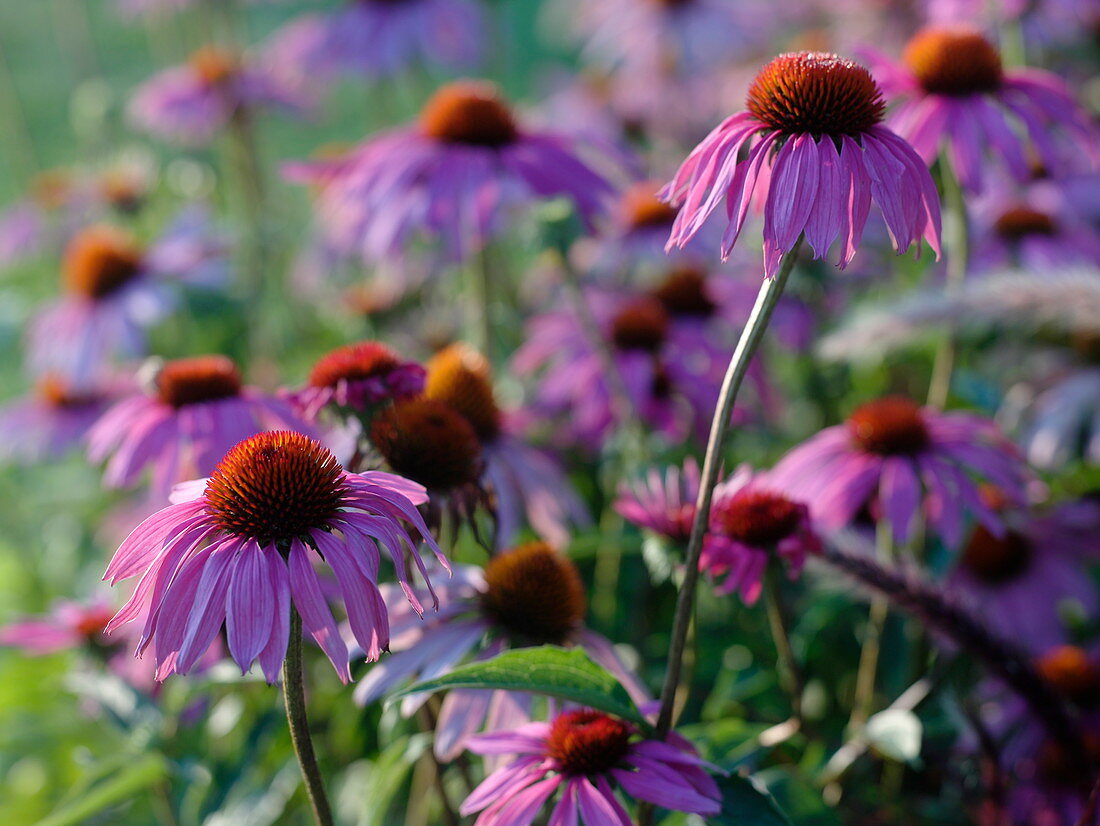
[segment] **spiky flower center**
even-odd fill
[[[653,297],[657,299],[670,316],[708,317],[713,314],[717,306],[710,296],[705,275],[700,270],[690,267],[679,267],[669,272],[662,283],[652,291]]]
[[[788,537],[798,529],[802,515],[802,507],[780,494],[764,490],[742,491],[727,500],[716,504],[712,523],[721,534],[750,547],[769,549]]]
[[[1061,695],[1081,706],[1091,706],[1100,701],[1100,671],[1083,649],[1072,645],[1062,645],[1048,652],[1039,658],[1036,664],[1039,673],[1058,690]]]
[[[562,774],[569,776],[595,777],[606,773],[619,764],[627,754],[633,730],[628,724],[601,712],[582,710],[564,712],[553,721],[547,741],[547,750],[550,757],[556,761]]]
[[[157,394],[160,401],[175,408],[239,396],[242,385],[241,375],[234,362],[224,355],[206,355],[175,360],[167,363],[162,367],[156,379]]]
[[[618,349],[654,352],[660,349],[667,335],[669,322],[668,315],[664,307],[658,299],[646,296],[632,301],[620,310],[612,320],[611,331],[612,342]]]
[[[200,48],[191,54],[188,63],[193,72],[198,76],[202,83],[208,86],[218,86],[227,82],[239,71],[239,59],[235,53],[230,50],[217,46],[209,45]]]
[[[105,606],[88,609],[75,624],[75,630],[89,642],[100,641],[105,628],[115,613],[111,608]]]
[[[994,92],[1000,88],[1003,78],[1002,61],[997,49],[979,32],[963,29],[946,29],[932,27],[919,32],[908,42],[903,55],[904,61],[916,76],[922,88],[928,93],[952,96],[965,96]]]
[[[70,241],[66,249],[63,267],[64,283],[68,290],[94,300],[108,297],[139,276],[142,266],[142,252],[133,238],[119,228],[107,225],[98,225],[83,230]]]
[[[112,172],[104,175],[100,182],[99,187],[103,197],[114,209],[121,213],[129,215],[137,212],[144,202],[146,190],[143,184],[132,176],[121,172]]]
[[[857,447],[865,451],[881,455],[908,455],[918,453],[927,447],[929,438],[926,422],[919,406],[909,399],[899,396],[889,396],[865,404],[857,408],[849,417],[847,425],[853,441]]]
[[[754,116],[775,130],[789,134],[829,135],[833,137],[862,134],[883,119],[885,106],[880,90],[871,75],[863,66],[830,53],[814,52],[785,53],[775,58],[759,72],[749,89],[746,106]]]
[[[619,207],[622,221],[628,230],[665,229],[671,227],[679,211],[658,198],[656,193],[661,187],[653,182],[647,181],[635,184],[626,190],[622,196]]]
[[[1054,236],[1057,232],[1057,225],[1051,216],[1043,212],[1024,206],[1018,206],[1006,210],[996,221],[994,227],[995,232],[1004,239],[1010,241],[1016,241],[1033,236]]]
[[[382,344],[372,341],[364,341],[338,348],[319,359],[311,370],[308,380],[310,386],[320,388],[332,388],[343,382],[361,381],[386,375],[400,366],[400,359],[391,349]]]
[[[73,192],[73,177],[71,173],[62,169],[54,169],[38,173],[32,180],[30,187],[30,195],[35,202],[48,209],[53,209],[64,205],[69,199]]]
[[[207,483],[205,494],[207,512],[219,527],[236,536],[253,539],[262,544],[283,542],[308,535],[311,531],[328,529],[343,503],[346,487],[343,470],[334,455],[316,440],[295,432],[277,431],[258,434],[238,443],[219,462]]]
[[[482,594],[482,609],[486,616],[515,642],[522,644],[565,644],[583,620],[586,608],[585,591],[577,569],[571,561],[545,543],[533,542],[495,556],[485,568],[486,591]]]
[[[517,124],[509,107],[494,84],[483,81],[456,81],[441,88],[428,100],[420,115],[421,130],[427,135],[443,142],[494,148],[505,146],[515,141],[518,135]]]
[[[394,471],[419,483],[431,490],[443,492],[477,481],[480,470],[480,444],[472,426],[458,411],[438,400],[419,398],[399,403],[381,412],[372,422],[371,442]]]
[[[56,375],[48,374],[38,380],[36,388],[37,396],[49,406],[60,410],[81,408],[93,403],[96,397],[92,393],[75,391],[69,382]]]
[[[494,396],[490,365],[485,357],[466,345],[454,344],[438,352],[428,363],[425,390],[426,396],[446,403],[463,415],[472,426],[482,442],[492,442],[501,432],[501,413]]]
[[[999,538],[983,526],[978,525],[974,530],[962,554],[961,562],[964,567],[980,580],[993,585],[1003,584],[1017,579],[1028,569],[1034,550],[1029,540],[1018,532],[1009,531]]]

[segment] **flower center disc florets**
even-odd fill
[[[206,86],[214,86],[223,84],[230,80],[237,72],[239,68],[239,59],[232,51],[216,46],[205,46],[192,53],[189,59],[189,66]]]
[[[95,399],[94,394],[75,391],[67,381],[55,375],[45,375],[35,384],[38,397],[51,407],[58,409],[74,409],[83,407],[93,403]]]
[[[671,271],[660,285],[652,291],[653,297],[657,299],[668,313],[673,316],[708,317],[713,314],[717,306],[708,293],[706,277],[700,270],[690,267],[680,267]]]
[[[260,433],[239,443],[228,452],[212,473],[205,491],[208,513],[221,528],[234,535],[251,538],[262,544],[289,540],[306,535],[312,530],[327,529],[341,507],[346,489],[343,470],[334,455],[318,442],[302,434],[286,431]]]
[[[586,608],[584,587],[576,568],[570,560],[545,543],[533,542],[495,556],[485,568],[486,591],[482,594],[482,609],[495,625],[520,644],[565,644],[583,620]]]
[[[1043,212],[1024,206],[1017,206],[1005,211],[995,222],[994,229],[997,234],[1008,241],[1017,241],[1030,236],[1054,236],[1058,230],[1056,224],[1051,216]]]
[[[1095,705],[1100,699],[1100,671],[1082,648],[1070,645],[1062,645],[1050,651],[1039,658],[1036,664],[1040,674],[1057,689],[1060,694],[1077,704],[1083,706]]]
[[[511,111],[494,84],[483,81],[458,81],[440,88],[427,102],[420,115],[421,128],[426,135],[444,142],[487,147],[500,147],[514,142],[518,135],[517,124]]]
[[[797,530],[802,514],[802,507],[781,494],[761,490],[741,492],[716,506],[714,522],[720,533],[750,547],[771,548]]]
[[[428,362],[425,390],[426,396],[446,403],[463,415],[472,426],[482,442],[492,442],[501,432],[501,413],[494,396],[490,365],[481,354],[469,347],[461,344],[455,344],[444,348]]]
[[[667,335],[669,320],[665,308],[657,298],[645,296],[634,300],[619,311],[612,321],[611,335],[614,345],[621,350],[638,350],[654,352],[660,349]]]
[[[102,299],[116,292],[139,275],[142,263],[141,250],[129,234],[115,227],[103,225],[88,228],[75,237],[66,248],[63,273],[66,287],[71,291],[95,299]]]
[[[396,354],[389,348],[382,344],[371,341],[365,341],[338,348],[319,359],[311,370],[308,380],[309,386],[321,388],[334,388],[342,381],[351,382],[371,379],[388,374],[400,366],[400,362]]]
[[[628,230],[661,229],[671,227],[677,216],[678,210],[658,198],[656,193],[661,187],[653,182],[646,181],[635,184],[625,191],[620,202],[620,209],[623,223]]]
[[[156,379],[157,394],[160,401],[175,408],[239,396],[242,386],[241,374],[232,360],[223,355],[206,355],[170,361],[162,367]]]
[[[399,403],[383,411],[374,419],[371,429],[371,441],[393,470],[435,491],[447,491],[476,481],[480,472],[480,445],[472,426],[461,414],[443,402],[434,399],[420,398]]]
[[[885,110],[885,104],[878,86],[870,74],[863,66],[830,53],[812,52],[799,52],[780,55],[767,64],[755,78],[748,92],[747,109],[757,118],[772,128],[784,133],[838,136],[862,134],[882,120]]]
[[[861,405],[850,416],[847,424],[853,440],[857,447],[868,452],[883,455],[902,455],[918,453],[926,447],[929,441],[928,430],[920,407],[909,399],[899,396],[890,396]]]
[[[995,584],[1010,582],[1021,576],[1029,566],[1033,551],[1031,544],[1027,538],[1015,531],[1007,531],[1003,537],[994,536],[985,526],[978,525],[974,530],[961,558],[963,566],[975,576],[988,583]]]
[[[633,730],[631,726],[604,713],[584,710],[564,712],[553,721],[547,741],[547,750],[550,757],[558,762],[562,775],[594,777],[605,773],[616,766],[627,754]]]
[[[928,93],[952,96],[963,96],[994,92],[1001,86],[1003,75],[1001,58],[995,47],[977,31],[929,28],[917,33],[909,42],[904,51],[903,59],[916,76],[923,89]]]

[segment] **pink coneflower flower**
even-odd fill
[[[980,524],[974,528],[948,580],[992,627],[1031,651],[1041,651],[1068,640],[1061,609],[1071,604],[1086,622],[1100,617],[1100,595],[1086,568],[1100,559],[1100,504],[1087,499],[1036,512],[1001,510],[1006,529],[999,537]],[[998,497],[986,497],[995,509]]]
[[[700,568],[716,579],[725,578],[715,591],[725,594],[737,591],[745,603],[751,605],[760,597],[766,568],[774,560],[783,562],[792,581],[798,577],[809,555],[820,553],[823,546],[814,529],[807,506],[790,498],[774,489],[766,474],[756,474],[747,466],[742,466],[730,478],[716,486],[708,531],[704,537]]]
[[[953,548],[963,539],[964,517],[969,513],[998,537],[1005,529],[999,517],[981,500],[979,478],[999,486],[1009,502],[1024,503],[1028,475],[1020,456],[992,421],[968,413],[943,413],[899,396],[888,396],[858,407],[843,424],[827,428],[789,452],[770,474],[770,482],[793,497],[806,502],[816,523],[826,530],[837,530],[851,524],[866,508],[891,524],[894,540],[901,545],[911,537],[917,515],[923,513],[932,532]]]
[[[193,53],[185,64],[168,69],[156,75],[137,89],[129,104],[128,115],[136,127],[162,139],[189,145],[206,145],[242,111],[248,109],[275,107],[294,112],[306,110],[306,103],[296,89],[281,81],[276,72],[253,65],[232,51],[216,46],[206,46]]]
[[[918,32],[907,45],[901,65],[879,57],[876,73],[887,96],[905,98],[891,116],[890,124],[930,165],[944,148],[962,187],[974,195],[984,188],[983,161],[990,154],[1015,178],[1024,183],[1031,177],[1030,157],[1038,157],[1052,174],[1060,175],[1070,171],[1070,164],[1088,158],[1094,166],[1100,154],[1097,150],[1097,133],[1062,81],[1050,73],[1032,69],[1004,69],[997,49],[980,33],[971,29],[930,27]]]
[[[290,174],[322,184],[316,203],[322,221],[337,244],[374,262],[393,258],[418,233],[440,242],[445,257],[454,262],[465,260],[501,230],[506,218],[516,207],[560,196],[571,200],[588,225],[612,192],[610,182],[577,155],[577,141],[558,134],[525,129],[492,84],[476,81],[459,81],[440,88],[427,102],[416,124],[387,132],[365,142],[345,158],[333,162],[297,166]]]
[[[98,387],[74,391],[68,384],[59,378],[47,375],[38,381],[32,394],[9,402],[0,408],[0,459],[26,463],[35,463],[60,457],[82,442],[88,431],[99,418],[123,393],[125,385],[117,382]]]
[[[694,458],[688,456],[682,469],[677,466],[668,466],[663,475],[655,468],[651,468],[643,478],[624,483],[614,504],[615,510],[631,523],[676,542],[686,542],[690,536],[700,481],[700,470]]]
[[[1020,431],[1018,439],[1029,462],[1038,468],[1050,471],[1062,468],[1071,462],[1081,460],[1087,465],[1100,466],[1100,367],[1092,366],[1069,371],[1046,382],[1041,389],[1021,400],[1006,401],[1004,420],[1014,420]]]
[[[112,358],[141,356],[146,352],[146,331],[167,314],[176,301],[171,281],[203,285],[215,283],[227,270],[227,252],[224,244],[194,212],[182,215],[152,246],[144,250],[127,232],[108,224],[90,226],[79,233],[67,245],[62,271],[65,294],[38,313],[32,320],[28,333],[28,360],[33,371],[39,374],[54,374],[78,387],[102,380]]]
[[[390,347],[374,341],[362,341],[335,349],[318,360],[312,368],[305,387],[290,394],[293,404],[309,421],[315,421],[324,408],[342,409],[356,416],[369,415],[376,406],[385,402],[410,399],[423,392],[425,371],[421,364],[401,359]]]
[[[647,738],[631,725],[601,712],[581,709],[563,712],[550,722],[529,723],[512,730],[477,735],[469,740],[469,750],[484,755],[518,755],[489,776],[464,801],[459,811],[465,815],[481,812],[474,826],[524,826],[531,823],[550,798],[560,790],[560,796],[547,821],[554,825],[583,823],[589,826],[631,826],[633,822],[615,793],[616,785],[632,797],[672,811],[687,812],[706,817],[718,814],[721,809],[719,788],[687,741],[672,737],[665,742]]]
[[[57,603],[46,616],[20,620],[0,628],[0,645],[16,647],[31,655],[40,656],[89,644],[109,645],[110,641],[103,636],[103,632],[116,610],[105,600],[100,599],[87,603],[65,601]]]
[[[484,462],[483,481],[491,493],[496,528],[494,546],[498,549],[514,542],[525,520],[543,540],[562,548],[568,541],[572,528],[589,524],[591,517],[558,464],[544,452],[528,445],[517,435],[514,420],[498,407],[493,387],[490,364],[481,354],[464,345],[446,347],[429,361],[425,391],[426,397],[444,402],[463,415],[471,425],[479,441]]]
[[[391,556],[399,581],[416,609],[422,610],[407,578],[406,552],[427,577],[417,546],[401,521],[411,522],[445,568],[447,563],[415,507],[427,500],[421,486],[383,472],[345,473],[333,455],[319,443],[299,433],[281,431],[258,434],[239,443],[225,455],[209,478],[177,487],[176,502],[143,521],[119,548],[103,577],[113,582],[141,575],[134,594],[106,628],[108,632],[145,615],[138,655],[154,644],[159,678],[190,671],[225,624],[230,654],[245,672],[257,658],[268,682],[275,682],[286,652],[292,609],[300,613],[304,630],[320,645],[343,681],[350,679],[347,650],[323,595],[314,564],[321,558],[335,574],[355,639],[372,661],[389,645],[389,622],[377,585],[381,545]]]
[[[392,654],[372,668],[356,688],[355,700],[363,705],[374,701],[412,677],[443,674],[471,655],[483,660],[510,648],[546,644],[582,647],[592,659],[614,674],[639,704],[651,699],[641,682],[626,668],[608,639],[584,627],[587,597],[575,564],[543,542],[532,542],[496,555],[484,569],[466,566],[456,570],[454,578],[440,588],[440,612],[424,622],[394,588],[383,588],[393,625]],[[442,703],[435,732],[435,752],[443,760],[452,760],[462,751],[469,736],[485,727],[488,731],[520,725],[530,720],[531,698],[522,692],[459,690],[448,692]],[[427,699],[422,695],[407,698],[401,707],[409,715]]]
[[[832,54],[805,52],[780,55],[762,69],[750,87],[745,111],[727,118],[694,149],[661,194],[681,209],[667,247],[684,247],[724,199],[729,222],[721,243],[722,256],[727,259],[742,229],[751,203],[764,211],[764,274],[770,278],[778,269],[780,259],[804,234],[816,258],[823,258],[839,236],[841,247],[838,266],[845,267],[856,253],[873,199],[880,207],[896,251],[902,252],[925,238],[939,256],[940,211],[935,187],[924,163],[905,141],[880,124],[886,109],[878,86],[866,68]]]
[[[236,365],[226,356],[214,355],[173,360],[164,364],[155,378],[151,392],[143,392],[118,402],[94,425],[88,435],[89,457],[94,463],[107,460],[104,483],[110,487],[132,486],[146,467],[152,470],[152,494],[163,501],[176,483],[212,473],[222,456],[238,442],[260,431],[291,428],[309,433],[310,429],[285,402],[244,385]]]

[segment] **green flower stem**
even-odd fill
[[[851,716],[848,727],[849,732],[856,734],[862,731],[872,711],[882,634],[888,614],[889,603],[886,597],[877,593],[872,596],[867,624],[862,644],[856,679]],[[893,544],[892,527],[886,519],[880,519],[877,526],[876,552],[880,562],[890,562],[893,557]]]
[[[944,243],[947,275],[945,289],[948,296],[953,295],[961,289],[968,268],[969,258],[969,241],[967,215],[964,195],[960,184],[950,164],[945,157],[941,157],[942,184],[944,209]],[[928,405],[942,409],[948,400],[955,361],[957,344],[955,333],[949,329],[939,343],[935,357],[928,393]]]
[[[771,634],[776,648],[780,683],[790,700],[792,716],[799,724],[802,719],[802,707],[803,681],[800,667],[791,644],[789,634],[789,619],[786,613],[781,590],[780,578],[782,573],[778,560],[771,560],[766,568],[764,582],[764,601]]]

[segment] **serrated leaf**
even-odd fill
[[[491,659],[461,666],[443,676],[416,684],[391,695],[390,701],[412,694],[452,689],[478,689],[516,691],[545,695],[609,713],[649,729],[649,725],[615,677],[593,661],[580,648],[568,649],[552,646],[543,646],[507,651]]]
[[[726,777],[717,779],[722,796],[722,808],[720,814],[714,817],[708,818],[708,823],[718,826],[791,826],[790,821],[780,809],[770,794],[765,790],[757,788],[750,779],[736,774],[732,774]]]

